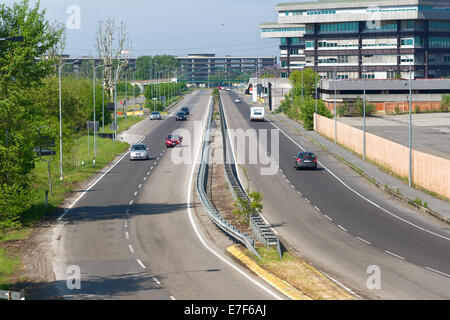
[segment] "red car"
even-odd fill
[[[184,138],[178,135],[168,135],[166,138],[166,147],[173,147],[182,142],[183,139]]]

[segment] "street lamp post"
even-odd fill
[[[60,133],[59,131],[60,139],[60,179],[62,182],[63,178],[63,161],[62,140],[62,104],[61,83],[61,74],[63,66],[68,65],[74,64],[78,62],[78,60],[72,62],[61,64],[59,66],[59,115]]]
[[[410,59],[409,67],[409,187],[411,187],[412,183],[412,59]]]
[[[94,127],[94,149],[93,166],[95,169],[95,164],[97,151],[96,136],[96,128],[97,130],[96,121],[96,95],[96,82],[95,84],[96,72],[97,68],[98,68],[104,65],[101,65],[95,66],[95,60],[93,60],[93,107]],[[102,102],[102,108],[103,106],[103,100]]]
[[[334,85],[334,143],[337,144],[337,103],[336,101],[337,97],[336,82],[337,78],[336,63],[337,59],[336,58],[332,58],[328,60],[331,61],[333,61],[334,65],[333,83]]]

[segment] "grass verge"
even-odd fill
[[[244,252],[263,268],[283,280],[295,287],[305,295],[315,300],[354,300],[355,298],[334,283],[302,259],[293,253],[288,251],[283,254],[281,261],[277,250],[260,246],[257,250],[261,257],[261,259],[253,255],[246,249],[242,249]]]
[[[98,139],[98,150],[95,169],[92,162],[93,156],[93,137],[82,136],[76,140],[72,149],[72,153],[63,155],[64,163],[63,173],[64,175],[64,180],[60,182],[59,160],[59,156],[54,157],[50,167],[52,184],[52,196],[49,193],[47,207],[45,204],[45,193],[49,188],[48,170],[47,162],[41,161],[36,161],[36,166],[33,172],[34,178],[31,206],[27,211],[22,213],[22,226],[19,230],[4,231],[0,231],[0,290],[13,290],[16,282],[20,280],[21,266],[21,251],[20,253],[21,242],[26,241],[32,233],[33,225],[41,220],[47,215],[57,209],[60,204],[78,185],[91,177],[112,161],[119,154],[127,150],[129,146],[127,143],[119,142],[115,142],[109,139]]]
[[[128,117],[123,116],[119,116],[117,119],[118,130],[117,133],[120,133],[128,129],[135,124],[146,118],[145,116],[126,116]],[[114,130],[109,126],[105,126],[104,131],[106,133],[114,133]],[[100,131],[102,130],[100,127]]]

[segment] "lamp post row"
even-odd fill
[[[412,185],[412,59],[410,59],[409,64],[409,173],[408,182],[410,188]],[[363,160],[366,160],[366,82],[366,78],[367,70],[364,64],[362,71],[363,95]],[[334,137],[335,144],[337,144],[337,108],[336,110],[337,102],[337,91],[336,87],[337,75],[336,66],[337,58],[332,58],[334,59],[330,59],[334,64],[334,74],[333,78],[334,88],[334,128],[335,132]],[[318,97],[317,89],[318,89],[317,77],[317,73],[316,66],[317,60],[314,60],[315,78],[315,91],[316,129],[317,127],[317,121],[318,107],[317,103]],[[303,100],[303,67],[302,69],[302,102]],[[374,55],[363,55],[364,58],[368,58]],[[362,62],[362,58],[358,61]],[[396,55],[399,56],[405,56],[403,55]]]

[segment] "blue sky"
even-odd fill
[[[68,30],[68,37],[66,47],[66,51],[72,56],[96,55],[95,34],[98,20],[113,17],[119,20],[127,21],[129,34],[132,40],[131,56],[160,54],[185,55],[189,53],[215,53],[219,55],[264,55],[279,55],[278,40],[260,39],[258,24],[262,22],[276,21],[275,5],[285,1],[263,0],[131,0],[126,1],[112,0],[41,0],[41,9],[46,9],[48,21],[66,23],[70,16],[67,12],[69,6],[74,5],[80,8],[80,29]],[[15,1],[9,0],[1,0],[8,5],[12,5]]]

